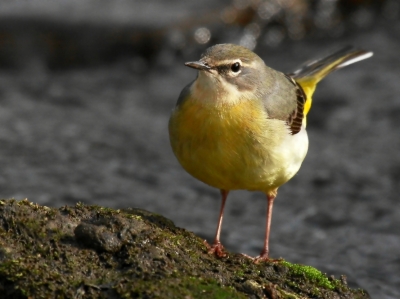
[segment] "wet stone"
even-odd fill
[[[263,290],[262,292],[262,288],[260,284],[253,280],[246,280],[242,285],[243,291],[247,293],[252,294],[261,295],[262,297]]]
[[[265,298],[284,299],[290,298],[353,299],[370,299],[364,290],[351,290],[342,280],[330,279],[312,267],[292,264],[285,261],[263,262],[256,264],[236,254],[228,253],[228,258],[220,259],[207,253],[202,239],[187,231],[174,226],[171,221],[159,215],[133,209],[127,212],[96,206],[87,206],[80,203],[72,207],[64,207],[60,209],[42,207],[26,201],[0,200],[0,294],[6,294],[4,298],[36,298],[39,293],[44,298],[79,298],[184,298],[188,296],[192,298],[230,298],[234,299],[255,298]],[[308,279],[303,279],[306,272]]]
[[[117,235],[107,230],[106,226],[99,226],[87,223],[81,223],[76,227],[75,231],[75,237],[84,244],[89,247],[96,250],[101,251],[112,252],[116,252],[120,249],[123,244],[122,243],[117,236]]]

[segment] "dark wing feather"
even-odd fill
[[[304,118],[304,105],[306,101],[306,96],[302,88],[291,76],[287,75],[284,76],[296,87],[297,104],[296,108],[293,111],[288,117],[286,121],[290,129],[292,135],[297,134],[301,130],[303,118]]]

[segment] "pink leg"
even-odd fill
[[[207,251],[211,254],[215,254],[218,257],[224,257],[227,255],[225,251],[223,246],[220,241],[220,236],[223,219],[223,216],[225,204],[229,191],[220,189],[221,192],[222,200],[219,216],[219,219],[217,228],[216,233],[213,244],[214,245],[210,246],[206,243],[209,247],[209,251]]]
[[[271,224],[272,216],[273,204],[275,199],[277,195],[277,190],[274,190],[274,191],[267,194],[267,199],[268,203],[267,207],[266,226],[265,236],[263,249],[259,256],[254,259],[256,263],[260,261],[266,261],[270,260],[269,257],[269,240]]]

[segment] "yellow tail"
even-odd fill
[[[317,83],[330,73],[346,66],[371,57],[373,53],[369,51],[359,50],[349,46],[342,49],[326,57],[309,62],[291,74],[290,75],[303,89],[306,96],[307,97],[304,108],[304,117],[306,117],[311,107],[312,101],[312,96],[315,90]]]

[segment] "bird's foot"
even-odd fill
[[[223,246],[220,242],[216,243],[215,243],[212,245],[211,245],[205,240],[204,239],[204,244],[206,245],[209,254],[212,254],[219,258],[223,258],[227,256],[227,252],[225,250]]]
[[[256,264],[260,263],[261,262],[267,262],[271,263],[283,261],[283,259],[282,258],[276,259],[272,259],[266,254],[262,254],[256,257],[252,257],[246,254],[244,254],[242,253],[243,256],[250,259]]]
[[[274,259],[268,257],[268,256],[266,257],[258,256],[254,258],[253,259],[254,263],[257,264],[261,262],[263,262],[274,263],[283,261],[283,259],[282,258]]]

